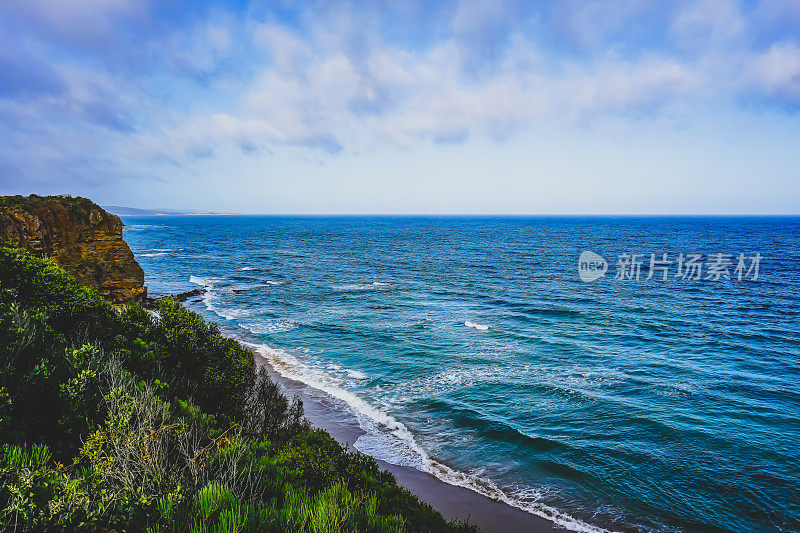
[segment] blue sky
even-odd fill
[[[82,194],[104,204],[257,213],[778,213],[800,213],[800,4],[795,0],[612,1],[360,2],[211,2],[127,0],[13,0],[0,3],[0,194]]]

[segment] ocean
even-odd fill
[[[150,296],[207,288],[205,294],[186,301],[187,306],[254,347],[278,372],[347,403],[365,432],[353,446],[379,459],[424,470],[448,482],[466,486],[579,531],[800,531],[800,217],[383,217],[153,216],[124,218],[124,236],[145,271]],[[579,269],[579,256],[588,250],[595,263]]]

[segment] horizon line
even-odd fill
[[[134,213],[118,214],[118,216],[134,217],[167,216],[173,217],[180,216],[242,216],[287,217],[429,217],[502,217],[513,218],[536,217],[594,217],[667,218],[690,217],[694,218],[713,217],[764,217],[777,218],[800,217],[800,212],[796,213],[328,213],[324,212],[302,213],[295,212],[283,213],[258,213],[236,212],[226,213],[204,212],[188,212],[182,213],[158,212],[156,213]],[[117,213],[105,209],[113,214]]]

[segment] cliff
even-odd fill
[[[63,196],[51,196],[43,197],[32,195],[28,197],[18,196],[0,197],[0,238],[39,256],[47,256],[73,275],[84,285],[96,288],[102,295],[112,302],[141,301],[145,299],[144,273],[122,236],[122,222],[118,216],[108,213],[88,199]]]

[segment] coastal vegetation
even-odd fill
[[[0,245],[0,529],[15,531],[85,531],[210,532],[279,531],[314,532],[353,531],[474,531],[474,526],[449,521],[403,488],[369,456],[347,451],[325,432],[308,426],[300,400],[287,398],[264,370],[257,368],[253,354],[172,298],[157,300],[157,312],[149,312],[136,302],[116,309],[93,288],[87,288],[49,259],[36,257],[13,246]]]

